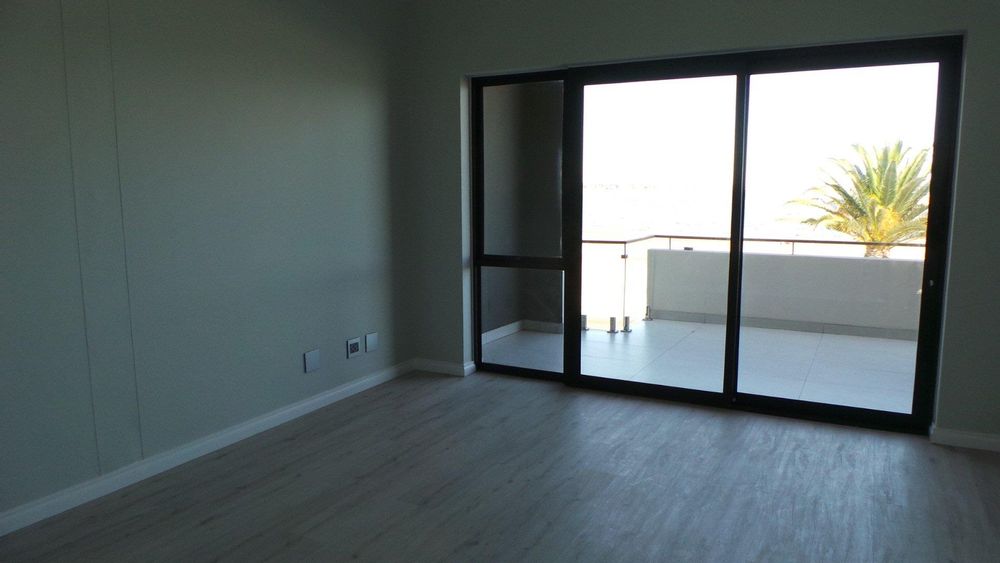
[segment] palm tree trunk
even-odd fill
[[[892,247],[887,245],[866,245],[865,257],[869,257],[888,258],[889,252]]]

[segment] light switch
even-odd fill
[[[378,349],[378,333],[376,332],[365,334],[365,352],[372,352]]]
[[[319,349],[315,349],[304,353],[304,369],[305,373],[312,372],[320,368],[320,353]]]

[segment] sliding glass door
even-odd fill
[[[583,92],[582,233],[582,291],[580,307],[588,325],[581,333],[581,371],[583,375],[719,393],[723,391],[731,234],[736,77],[732,75],[584,85]]]
[[[750,75],[750,84],[739,371],[739,392],[908,414],[912,411],[924,263],[930,192],[938,82],[938,63],[916,63]]]
[[[485,369],[560,378],[571,384],[805,417],[921,432],[927,431],[934,395],[960,87],[961,38],[949,37],[578,67],[553,73],[485,78],[473,80],[476,337],[476,362]]]

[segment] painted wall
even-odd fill
[[[992,335],[1000,331],[1000,278],[987,274],[988,265],[1000,263],[1000,246],[990,242],[994,211],[1000,206],[1000,171],[994,163],[1000,120],[994,94],[1000,79],[1000,49],[994,31],[1000,27],[1000,4],[989,1],[890,0],[833,2],[816,0],[795,0],[698,2],[694,0],[615,2],[597,0],[507,1],[444,0],[409,4],[407,41],[414,46],[407,60],[407,103],[422,110],[404,121],[410,137],[402,166],[411,193],[418,194],[423,206],[412,220],[419,225],[417,247],[427,266],[418,287],[426,298],[416,306],[419,311],[435,311],[422,333],[435,336],[418,344],[430,357],[453,361],[471,358],[468,231],[469,224],[464,112],[463,77],[471,74],[550,68],[570,64],[962,32],[967,32],[966,74],[954,214],[952,251],[936,424],[947,428],[1000,435],[1000,370],[996,365]],[[461,303],[454,296],[467,295]]]
[[[40,495],[69,486],[99,473],[99,466],[86,336],[73,174],[68,126],[67,96],[59,2],[26,2],[0,4],[0,186],[0,297],[0,470],[0,511]]]
[[[919,313],[923,261],[866,258],[759,254],[746,254],[744,260],[742,316],[758,320],[794,321],[813,324],[888,330],[859,331],[855,334],[876,336],[891,335],[901,337],[917,330]],[[728,283],[729,253],[716,252],[650,249],[648,253],[647,301],[655,318],[666,318],[664,312],[706,314],[711,318],[725,318],[728,302]]]
[[[399,254],[408,252],[397,218],[404,212],[391,196],[390,53],[396,44],[389,2],[232,0],[216,1],[0,1],[0,304],[0,512],[408,359],[411,348],[400,342],[409,288],[397,282]],[[343,355],[344,338],[378,330],[381,350],[347,361]],[[303,375],[301,353],[319,347],[324,367]]]

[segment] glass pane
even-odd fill
[[[481,269],[482,362],[561,373],[563,369],[563,275],[562,271],[485,267]]]
[[[724,76],[586,86],[584,90],[583,269],[581,310],[587,317],[587,329],[582,336],[582,374],[721,392],[723,383],[732,190],[736,77]]]
[[[561,80],[487,87],[483,89],[484,155],[484,250],[488,254],[554,257],[561,255],[561,195],[563,86]]]
[[[750,82],[743,289],[738,391],[743,392],[905,413],[911,413],[927,212],[930,165],[936,107],[937,63],[753,75]]]

